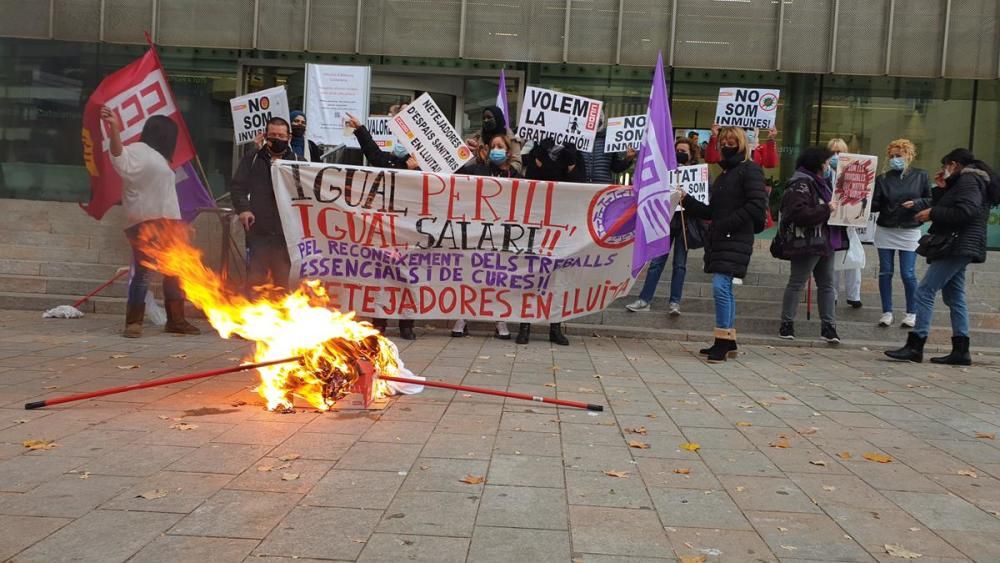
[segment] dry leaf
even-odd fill
[[[134,364],[130,364],[132,365],[121,365],[117,366],[117,369],[124,370],[130,370],[139,368],[141,366]]]
[[[262,472],[269,472],[274,470],[274,466],[262,465],[257,467],[257,471]]]
[[[871,452],[863,453],[863,458],[870,461],[881,463],[889,463],[893,461],[892,457],[888,455]]]
[[[779,532],[785,532],[789,531],[789,529],[784,527],[779,527],[777,528]]]
[[[744,492],[746,489],[746,487],[744,486],[738,486],[735,488],[736,492]]]
[[[823,490],[825,491],[832,492],[836,490],[836,487],[832,486],[823,486]]]
[[[174,354],[169,357],[173,358],[182,359],[187,358],[187,354],[180,353],[178,354]]]
[[[786,550],[793,551],[798,549],[798,548],[794,546],[784,545],[780,545],[781,548]]]
[[[124,358],[128,356],[128,354],[114,354],[110,355],[111,360],[112,359],[117,359]]]
[[[619,478],[628,478],[629,473],[626,471],[620,471],[604,470],[603,473],[608,476]]]
[[[984,439],[995,440],[996,434],[994,433],[976,432],[975,437],[975,438],[980,439]]]
[[[657,417],[657,415],[653,414],[647,414],[646,417],[652,419],[656,419]]]
[[[628,432],[642,435],[646,435],[647,431],[646,427],[642,426],[638,426],[640,427],[630,428],[629,428],[624,429]]]
[[[478,356],[478,359],[485,360],[489,360],[490,358],[490,356],[486,355],[481,355],[483,356]]]
[[[769,444],[770,447],[786,449],[791,447],[787,437],[782,436],[777,439]]]
[[[193,424],[183,422],[179,422],[170,426],[170,428],[182,431],[186,431],[196,429],[199,427]]]
[[[167,491],[156,489],[155,490],[147,491],[140,494],[134,498],[142,498],[146,500],[152,500],[162,498],[167,496]]]
[[[555,388],[556,386],[556,384],[552,383],[546,383],[545,386],[548,387]]]
[[[51,386],[46,386],[42,389],[48,390],[51,390],[58,389],[58,386],[53,385]]]
[[[597,392],[593,389],[585,387],[579,387],[577,392],[584,393],[594,393]]]
[[[58,446],[53,440],[26,440],[21,443],[24,447],[30,450],[49,450],[54,448]]]
[[[24,424],[30,421],[27,419],[18,419],[13,421],[12,420],[13,424]]]
[[[648,449],[650,448],[649,444],[635,440],[628,440],[628,445],[630,448],[643,449]]]
[[[169,416],[163,415],[158,415],[158,418],[162,420],[169,420],[170,418]]]
[[[819,466],[823,466],[823,467],[827,466],[827,462],[822,460],[810,460],[809,463],[813,465]]]
[[[736,426],[741,427],[751,427],[753,423],[744,421],[736,422]]]
[[[971,470],[961,470],[957,471],[958,475],[971,477],[972,478],[978,478],[978,476],[976,472]]]
[[[697,443],[687,442],[679,446],[680,448],[691,452],[697,452],[702,447]]]
[[[889,544],[884,544],[885,552],[894,557],[897,557],[905,559],[915,559],[923,556],[921,554],[908,550],[899,545]]]
[[[278,459],[281,461],[287,462],[288,461],[292,461],[298,459],[302,457],[300,454],[294,453],[290,453],[279,457]]]
[[[810,427],[810,428],[806,430],[798,431],[799,434],[804,436],[816,434],[815,433],[820,429],[816,427]]]
[[[483,476],[468,475],[459,481],[468,484],[479,484],[484,483],[485,479]]]
[[[845,460],[848,460],[852,458],[852,454],[849,452],[845,451],[837,454],[838,457]]]
[[[284,481],[293,481],[298,479],[300,475],[301,474],[295,473],[291,473],[285,472],[287,473],[283,473],[281,479]]]
[[[673,470],[674,475],[675,474],[684,475],[689,475],[691,470],[688,468],[677,468]]]
[[[85,471],[80,477],[80,479],[86,480],[87,478],[88,480],[91,474],[91,473]]]
[[[706,556],[702,555],[695,556],[682,556],[680,559],[681,563],[705,563],[707,560]]]

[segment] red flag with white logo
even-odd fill
[[[109,153],[110,138],[100,118],[101,106],[107,106],[118,115],[123,127],[121,134],[123,145],[138,140],[146,120],[153,115],[163,115],[174,121],[179,127],[178,141],[170,167],[176,169],[195,157],[195,150],[187,128],[168,83],[166,75],[154,48],[150,48],[142,57],[104,79],[88,100],[84,110],[82,137],[84,160],[91,182],[91,199],[88,205],[80,204],[87,213],[97,219],[101,219],[110,207],[121,202],[122,180],[112,166]]]

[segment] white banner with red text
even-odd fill
[[[629,186],[563,183],[286,161],[279,161],[271,167],[277,203],[292,264],[292,279],[318,279],[325,283],[338,309],[372,317],[416,319],[464,318],[470,320],[526,322],[559,322],[601,311],[632,288],[630,256],[634,227],[629,223],[610,236],[606,231],[635,205]]]

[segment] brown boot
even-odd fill
[[[145,304],[143,303],[133,305],[127,305],[126,314],[126,325],[122,335],[127,338],[138,338],[142,336]]]
[[[168,300],[164,302],[167,315],[167,321],[165,327],[165,332],[190,335],[198,335],[202,333],[198,328],[186,321],[184,311],[184,300]]]

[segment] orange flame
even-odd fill
[[[293,397],[300,397],[321,411],[328,410],[349,391],[349,387],[360,374],[356,360],[364,358],[372,362],[377,374],[397,375],[399,362],[395,346],[368,323],[354,321],[354,312],[342,313],[328,307],[330,299],[319,280],[306,280],[290,295],[268,287],[261,296],[251,300],[226,288],[220,276],[204,264],[201,251],[190,244],[188,228],[179,222],[144,223],[139,234],[143,250],[152,261],[148,265],[163,274],[178,277],[188,300],[205,313],[210,323],[224,339],[236,334],[256,343],[253,361],[260,362],[300,356],[302,360],[260,368],[261,382],[258,391],[271,410],[287,410],[293,408]],[[376,379],[376,396],[389,395],[385,382]],[[331,374],[340,375],[336,380],[331,380]]]

